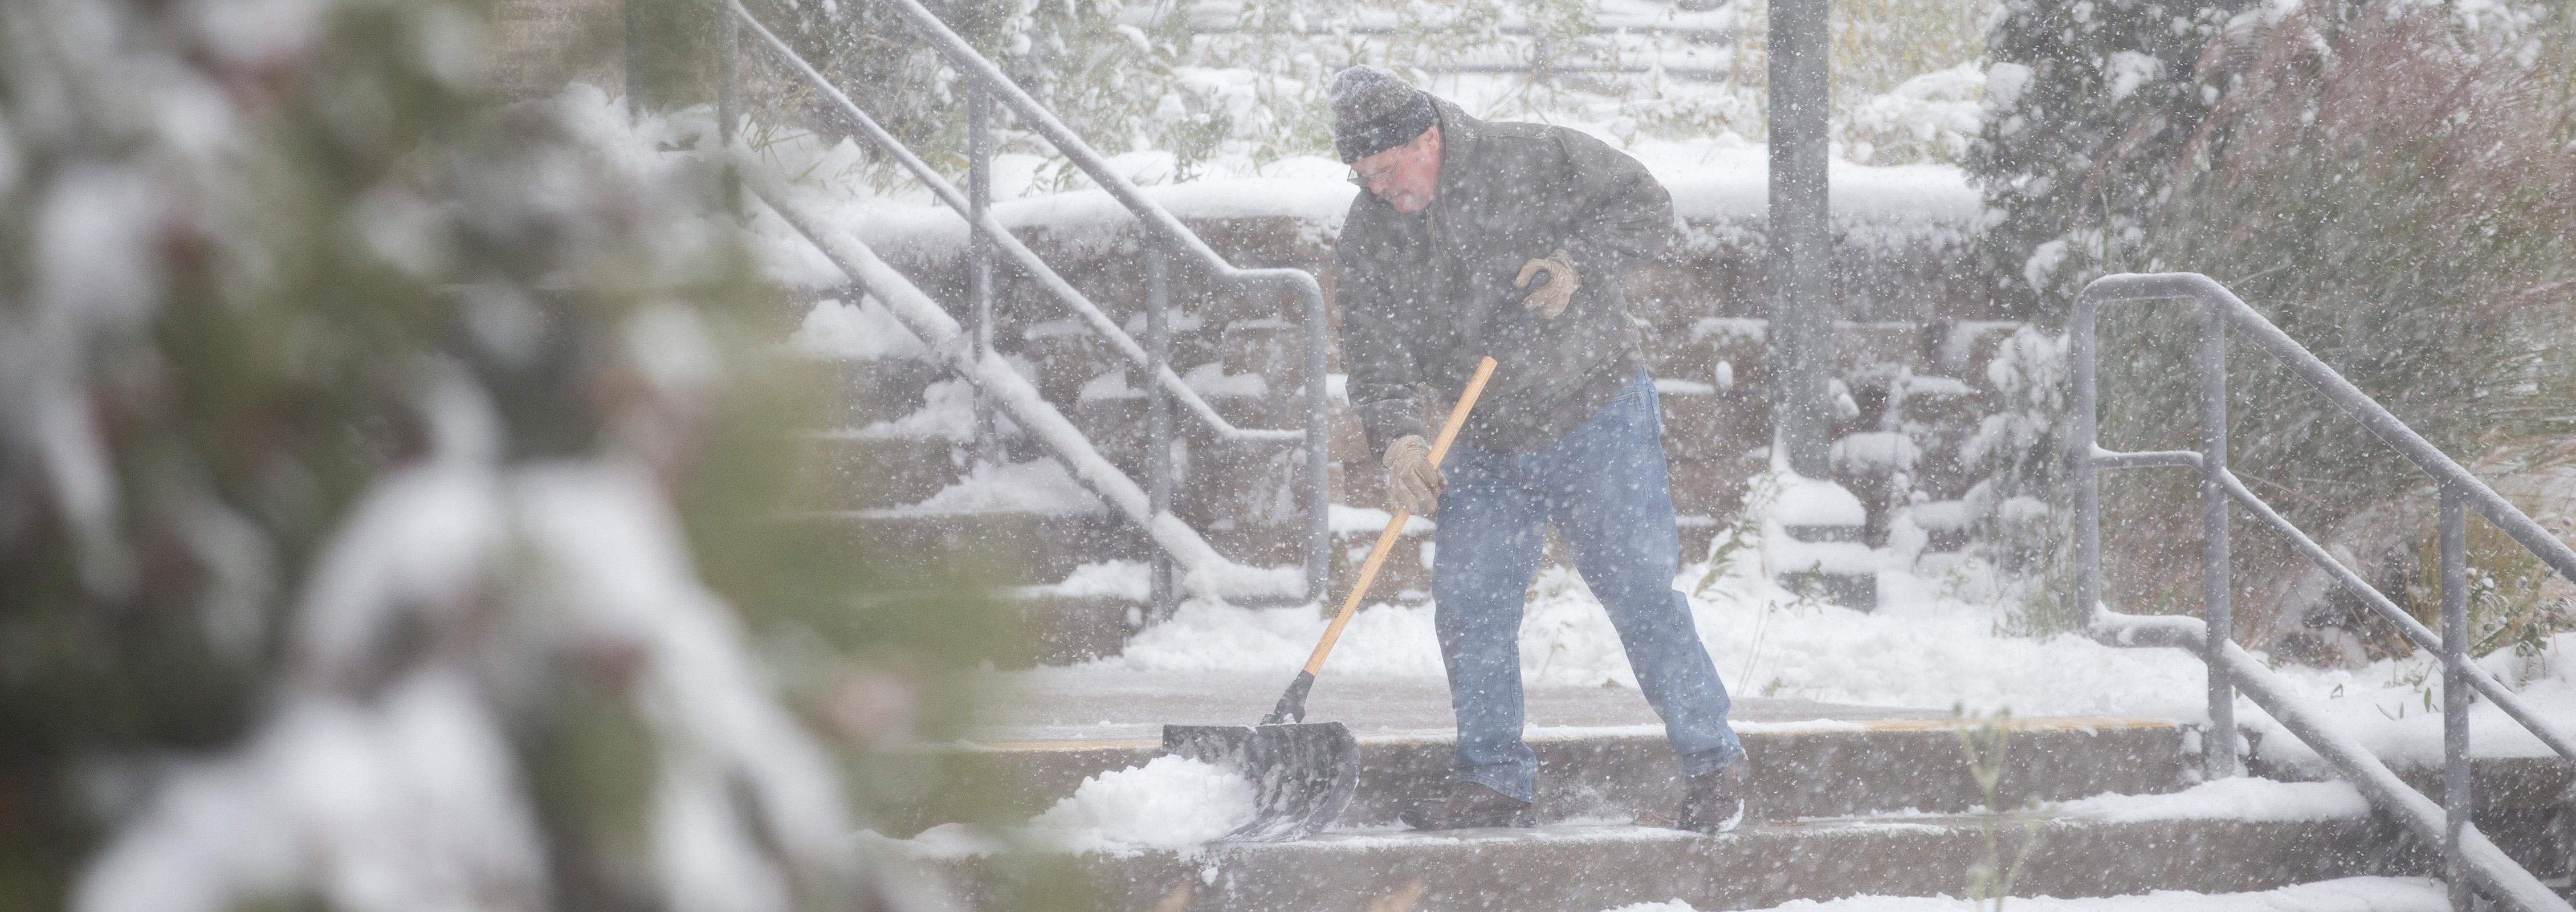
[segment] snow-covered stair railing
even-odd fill
[[[2090,634],[2113,645],[2176,647],[2196,651],[2209,667],[2209,710],[2213,735],[2205,740],[2204,771],[2214,779],[2238,772],[2232,700],[2239,689],[2426,844],[2442,847],[2454,908],[2468,908],[2470,890],[2521,912],[2571,909],[2570,904],[2502,851],[2470,822],[2468,712],[2475,694],[2485,697],[2564,759],[2576,762],[2576,744],[2468,656],[2464,532],[2467,511],[2473,509],[2562,576],[2576,581],[2576,553],[2213,279],[2194,273],[2113,275],[2091,282],[2077,299],[2069,323],[2074,420],[2068,443],[2073,473],[2077,569],[2074,600],[2086,610]],[[2231,329],[2286,367],[2435,480],[2441,496],[2442,635],[2428,630],[2250,491],[2227,467],[2226,352]],[[2229,637],[2229,506],[2241,506],[2317,564],[2414,644],[2442,657],[2445,736],[2444,800],[2438,804],[2406,784],[2357,740],[2300,700],[2278,676]],[[2100,309],[2111,304],[2180,299],[2198,306],[2201,451],[2113,453],[2098,447],[2095,323]],[[2202,476],[2205,618],[2136,616],[2112,612],[2102,603],[2099,472],[2103,468],[2187,467]]]
[[[1094,180],[1147,229],[1148,240],[1169,250],[1147,250],[1151,275],[1147,307],[1158,322],[1167,307],[1159,282],[1165,253],[1175,253],[1224,281],[1249,288],[1283,288],[1300,299],[1304,324],[1304,429],[1240,429],[1224,418],[1166,362],[1166,345],[1142,345],[1010,232],[992,214],[928,166],[737,2],[727,2],[729,13],[796,77],[836,105],[874,145],[896,159],[969,223],[970,233],[1004,254],[1127,361],[1143,371],[1155,396],[1175,398],[1185,411],[1219,437],[1232,442],[1302,447],[1306,509],[1304,590],[1276,587],[1268,572],[1236,567],[1219,574],[1206,560],[1223,560],[1168,510],[1170,467],[1159,455],[1149,470],[1155,483],[1141,514],[1130,513],[1162,549],[1201,579],[1200,592],[1216,578],[1234,580],[1238,597],[1271,600],[1321,600],[1327,581],[1330,536],[1326,370],[1326,306],[1319,282],[1306,271],[1286,268],[1242,269],[1225,260],[1170,212],[1147,197],[1092,147],[916,1],[894,0],[891,5],[952,68],[1012,112]],[[1051,432],[1039,434],[1081,481],[1116,504],[1120,495],[1098,485],[1066,455]],[[1207,553],[1190,557],[1166,544],[1166,524]],[[980,139],[970,144],[977,168],[988,167],[993,145]],[[789,218],[837,262],[843,259],[805,221]],[[762,171],[756,156],[736,147],[737,168],[746,174]],[[783,215],[784,188],[772,180],[761,194]],[[1054,411],[1030,388],[1026,401],[1005,408],[1032,406]],[[1168,440],[1169,424],[1156,418],[1156,439]],[[1127,481],[1084,443],[1099,467]],[[1082,436],[1058,414],[1055,420],[1077,442]],[[864,254],[865,247],[843,232],[838,239]],[[897,315],[918,332],[926,330],[896,307]],[[966,355],[967,360],[1000,360],[988,352]],[[880,284],[853,271],[851,276],[874,289]],[[976,270],[989,270],[990,264],[979,259]],[[885,276],[904,281],[888,268]]]
[[[1077,481],[1141,528],[1184,570],[1184,585],[1195,594],[1222,599],[1264,598],[1303,592],[1295,572],[1243,566],[1220,555],[1196,531],[1166,511],[1153,511],[1146,492],[1100,454],[1082,434],[999,354],[987,350],[979,356],[960,325],[929,296],[848,233],[808,214],[747,149],[736,145],[733,158],[748,187],[909,328],[1019,426],[1035,436]]]

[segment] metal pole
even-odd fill
[[[969,131],[969,154],[970,240],[968,282],[969,329],[978,361],[992,350],[993,240],[980,229],[990,208],[990,173],[991,145],[989,99],[987,93],[970,86],[967,90],[967,108]],[[980,461],[997,463],[1001,461],[992,406],[979,394],[975,403],[975,457]]]
[[[1769,7],[1769,248],[1767,262],[1771,309],[1772,406],[1777,444],[1792,471],[1811,478],[1829,478],[1828,451],[1833,415],[1829,392],[1835,351],[1831,315],[1832,271],[1828,189],[1829,69],[1827,0],[1773,0]]]
[[[1148,383],[1148,447],[1149,509],[1158,517],[1170,514],[1172,483],[1172,428],[1169,393],[1159,383]],[[1147,348],[1149,355],[1149,375],[1158,375],[1168,362],[1170,346],[1168,267],[1165,255],[1149,233],[1142,236],[1146,283]],[[1167,619],[1176,607],[1170,554],[1158,544],[1151,544],[1149,623]]]
[[[625,95],[625,112],[630,123],[644,112],[642,93],[649,80],[646,70],[649,62],[645,39],[647,19],[644,0],[631,0],[622,4],[620,23],[622,31],[621,56]]]
[[[717,89],[717,112],[720,142],[728,148],[734,143],[738,120],[741,114],[739,59],[740,55],[740,19],[729,9],[720,9],[717,14],[718,26],[719,83]],[[742,213],[740,179],[728,161],[722,180],[722,192],[726,210],[738,216]]]
[[[2090,627],[2101,612],[2099,467],[2093,455],[2097,448],[2098,416],[2095,323],[2096,313],[2087,291],[2074,306],[2068,327],[2069,363],[2072,388],[2071,425],[2067,447],[2073,499],[2075,541],[2073,607]]]
[[[1328,598],[1330,537],[1329,526],[1330,505],[1327,346],[1326,334],[1327,310],[1321,295],[1306,298],[1306,420],[1305,437],[1308,496],[1307,598],[1320,606]]]
[[[2460,844],[2464,828],[2469,827],[2472,808],[2468,720],[2474,694],[2463,670],[2467,659],[2469,634],[2466,610],[2467,597],[2464,496],[2456,485],[2440,484],[2439,535],[2442,606],[2442,649],[2446,653],[2443,683],[2445,765],[2443,799],[2445,814],[2444,860],[2452,909],[2467,912],[2473,896]]]
[[[2201,383],[2202,529],[2204,536],[2204,596],[2207,631],[2204,643],[2210,727],[2203,744],[2203,774],[2210,781],[2238,775],[2233,688],[2225,669],[2225,651],[2232,639],[2231,585],[2229,534],[2229,498],[2224,481],[2227,476],[2227,324],[2224,313],[2215,302],[2200,306],[2198,364]]]
[[[729,147],[734,137],[736,120],[740,115],[739,62],[740,21],[725,9],[718,14],[718,35],[719,79],[716,102],[720,140]]]

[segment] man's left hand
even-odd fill
[[[1529,292],[1523,300],[1526,309],[1537,312],[1544,318],[1552,319],[1564,312],[1580,283],[1579,276],[1566,250],[1558,248],[1548,257],[1529,259],[1520,269],[1514,280],[1514,288],[1528,288],[1534,277],[1544,271],[1549,276],[1545,282]]]

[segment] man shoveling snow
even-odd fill
[[[1695,630],[1684,594],[1672,589],[1679,546],[1656,397],[1621,290],[1623,269],[1668,245],[1674,219],[1669,194],[1637,161],[1580,132],[1534,124],[1482,122],[1378,67],[1343,70],[1330,88],[1337,150],[1367,191],[1352,203],[1336,252],[1348,394],[1386,468],[1393,506],[1438,516],[1433,566],[1437,629],[1458,726],[1454,779],[1443,794],[1415,796],[1400,816],[1420,829],[1530,825],[1537,762],[1524,740],[1518,635],[1524,601],[1551,523],[1615,626],[1645,697],[1664,721],[1685,775],[1678,825],[1713,834],[1740,820],[1749,766],[1726,717],[1730,700]],[[1433,464],[1423,414],[1424,387],[1456,399],[1485,355],[1501,364],[1443,466]]]

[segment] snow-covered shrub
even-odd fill
[[[2005,0],[1989,37],[1982,131],[1964,162],[1987,196],[1990,224],[1980,249],[2001,300],[2012,303],[2024,318],[2054,319],[2091,274],[2082,267],[2136,241],[2149,211],[2169,200],[2177,176],[2173,164],[2229,83],[2213,67],[2228,56],[2216,40],[2248,0],[2172,4],[2150,0]]]
[[[1983,116],[1985,33],[1999,5],[1993,0],[1848,0],[1831,5],[1835,78],[1834,137],[1849,161],[1876,164],[1960,161],[1981,129]]]
[[[314,0],[282,3],[26,0],[0,5],[0,809],[0,908],[101,910],[894,907],[849,848],[853,793],[879,788],[895,763],[862,749],[954,734],[940,649],[983,635],[974,604],[853,607],[868,572],[777,521],[798,379],[784,375],[713,167],[660,149],[664,121],[638,130],[596,89],[503,109],[487,92],[486,27],[469,4],[429,0]]]
[[[2501,22],[2465,23],[2453,8],[2389,1],[2240,17],[2209,47],[2207,68],[2231,87],[2165,165],[2169,197],[2133,212],[2138,235],[2065,268],[2072,279],[2120,269],[2201,271],[2220,280],[2398,416],[2464,463],[2487,457],[2491,471],[2511,471],[2553,459],[2576,411],[2576,366],[2561,351],[2576,322],[2576,100],[2565,75],[2575,63],[2564,21],[2517,14]],[[2319,533],[2397,497],[2423,498],[2422,476],[2287,372],[2240,344],[2231,360],[2231,467],[2294,522]],[[2192,316],[2168,306],[2115,314],[2104,321],[2104,445],[2121,450],[2195,447]],[[2192,480],[2178,473],[2121,473],[2105,481],[2114,523],[2105,530],[2112,591],[2141,605],[2196,606],[2198,551]],[[2251,528],[2236,537],[2238,578],[2267,597],[2284,587],[2302,563],[2271,535]],[[2265,615],[2279,597],[2241,600],[2245,631],[2258,639],[2291,627]]]

